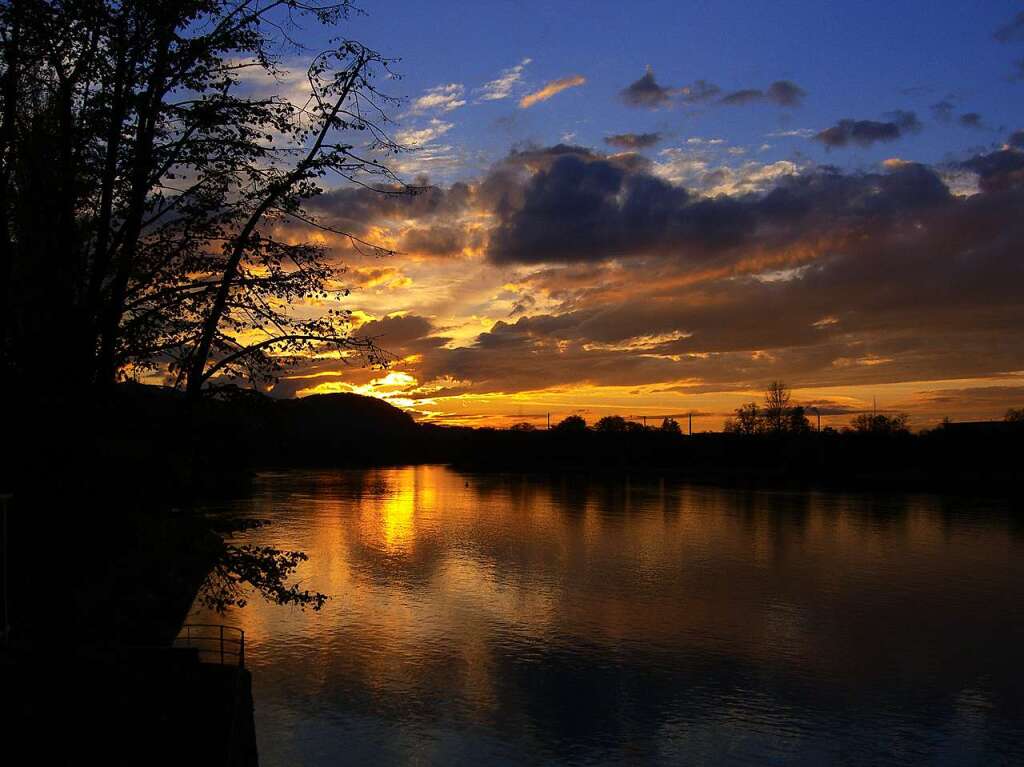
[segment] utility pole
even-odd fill
[[[551,426],[550,412],[548,412],[547,415],[547,429],[550,430]]]
[[[688,435],[692,437],[692,410],[688,415]]]

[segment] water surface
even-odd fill
[[[310,558],[297,573],[304,586],[332,596],[320,614],[254,601],[222,619],[246,629],[248,666],[253,670],[259,748],[262,765],[517,764],[1024,764],[1024,539],[1021,526],[1002,504],[940,497],[734,491],[661,482],[462,474],[440,466],[261,475],[250,498],[228,504],[231,512],[273,520],[271,526],[247,533],[242,540],[306,551]]]

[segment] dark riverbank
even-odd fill
[[[146,386],[124,386],[94,420],[97,437],[88,451],[91,463],[116,468],[119,501],[144,488],[146,496],[161,498],[167,506],[186,508],[198,497],[244,492],[255,469],[356,467],[434,463],[481,471],[576,472],[598,474],[610,472],[653,473],[709,484],[894,490],[1019,495],[1024,485],[1024,468],[1018,457],[1024,450],[1024,424],[997,422],[951,424],[920,433],[867,433],[833,430],[753,434],[702,433],[690,435],[637,427],[615,433],[590,429],[521,431],[505,429],[453,427],[416,423],[408,414],[380,400],[352,394],[326,395],[279,401],[250,391],[229,389],[189,410],[177,392]],[[107,468],[86,473],[101,477]]]
[[[0,677],[5,691],[1,714],[10,753],[24,753],[40,763],[171,764],[225,764],[235,711],[248,711],[248,741],[233,748],[254,756],[250,704],[245,708],[247,674],[202,664],[188,653],[169,649],[207,575],[224,551],[224,543],[205,517],[188,510],[197,490],[186,440],[187,430],[160,407],[134,413],[122,400],[105,404],[54,397],[25,401],[7,417],[17,452],[9,457],[0,476],[0,489],[7,494],[5,611],[10,630],[0,643]],[[240,464],[224,473],[236,486],[248,476]]]
[[[692,435],[640,428],[608,433],[591,429],[527,431],[418,424],[406,413],[377,399],[348,394],[313,396],[299,400],[276,400],[246,391],[232,391],[204,405],[190,449],[190,487],[205,492],[230,490],[229,476],[244,480],[247,471],[258,468],[362,467],[409,464],[446,464],[476,471],[577,472],[590,474],[621,473],[653,473],[701,483],[748,486],[818,487],[830,489],[920,491],[1018,496],[1024,486],[1024,469],[1017,457],[1024,451],[1024,424],[999,422],[949,425],[922,433],[864,433],[829,430],[756,434],[701,433]],[[136,418],[173,420],[174,398],[168,394],[139,387],[126,392]]]

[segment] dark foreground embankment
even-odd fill
[[[23,402],[7,415],[14,452],[0,473],[0,492],[7,494],[4,609],[10,632],[0,640],[0,681],[5,749],[32,764],[226,764],[228,752],[246,755],[231,763],[255,765],[255,750],[247,672],[228,672],[169,648],[208,572],[220,555],[224,544],[205,519],[188,511],[188,500],[199,485],[192,478],[196,464],[188,448],[188,428],[167,407],[134,408],[122,401],[99,407],[70,399]],[[228,481],[246,477],[239,463],[223,474]]]

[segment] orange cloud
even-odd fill
[[[572,87],[583,85],[586,81],[586,78],[580,75],[571,75],[547,83],[539,90],[524,96],[519,102],[519,107],[524,109],[530,107],[539,102],[548,100],[557,94]]]

